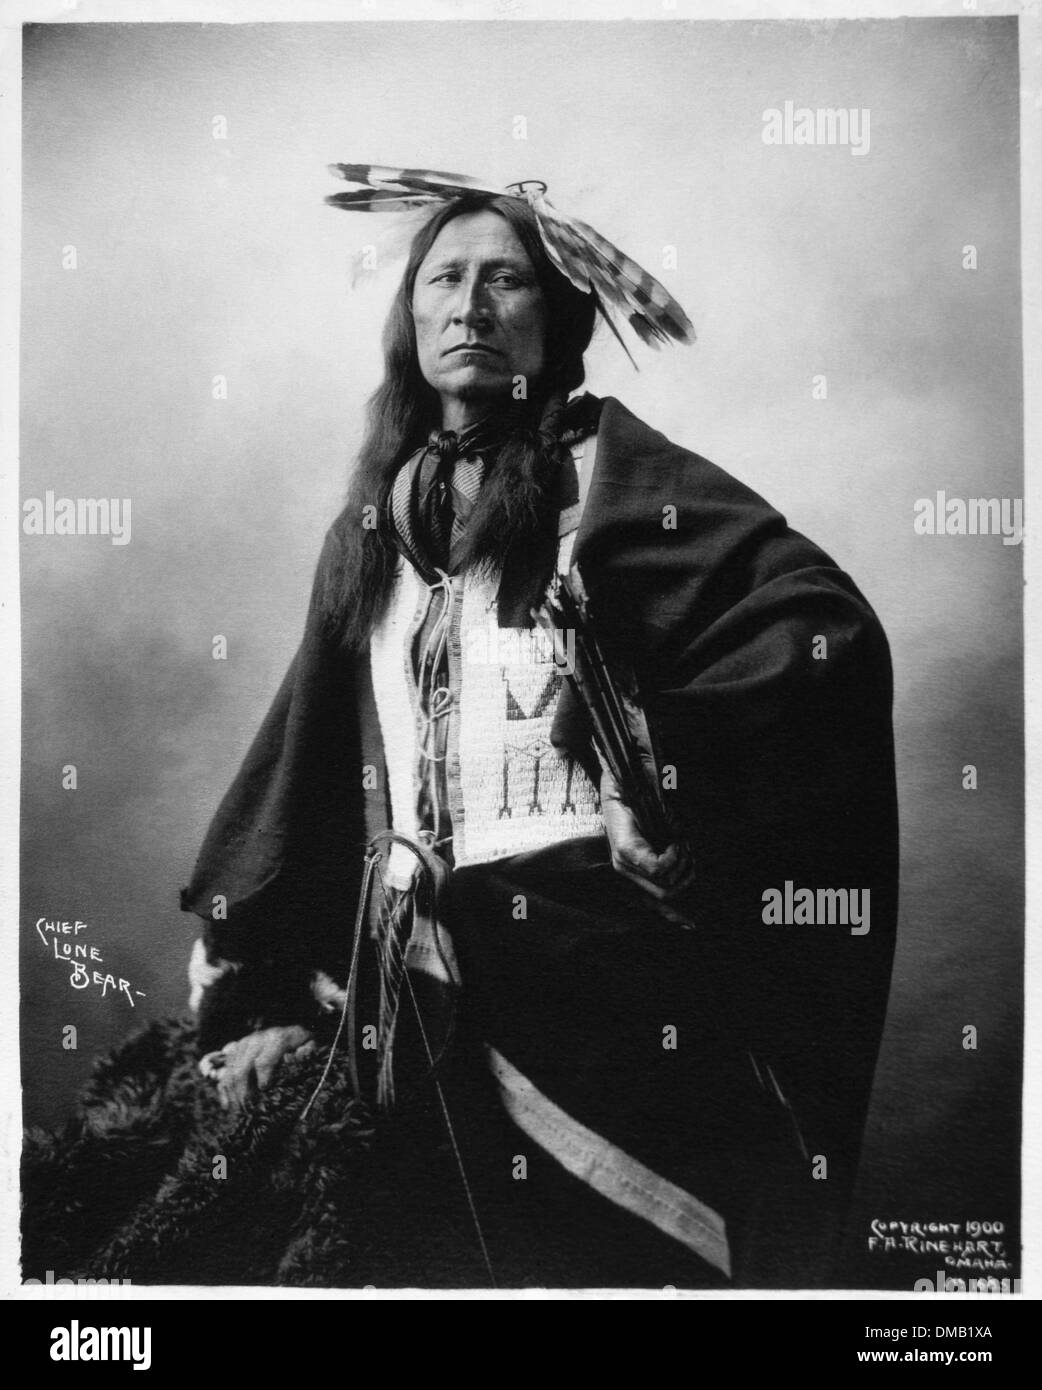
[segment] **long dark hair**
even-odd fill
[[[500,574],[520,558],[549,522],[562,455],[560,440],[568,394],[585,381],[584,355],[592,335],[597,304],[595,297],[579,290],[553,266],[545,251],[532,210],[525,201],[509,196],[470,193],[448,204],[419,228],[383,331],[384,378],[367,403],[366,431],[350,483],[340,528],[343,543],[325,578],[324,608],[329,624],[351,648],[362,646],[386,607],[398,554],[383,521],[387,496],[398,470],[441,422],[441,401],[420,372],[411,306],[417,271],[443,228],[457,216],[491,210],[507,220],[529,257],[546,304],[547,341],[544,346],[545,369],[527,401],[515,403],[517,425],[505,443],[480,494],[468,528],[469,545],[463,562]],[[363,525],[364,508],[375,507],[376,529]]]

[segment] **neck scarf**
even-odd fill
[[[400,468],[389,497],[389,527],[397,548],[431,584],[442,573],[454,573],[458,569],[461,544],[485,476],[520,420],[516,411],[482,418],[462,431],[432,429],[426,445],[414,453]]]
[[[426,445],[408,458],[399,471],[386,500],[385,523],[396,548],[430,586],[439,582],[442,575],[457,573],[469,520],[481,487],[511,434],[522,418],[518,412],[486,418],[461,432],[433,430]],[[556,544],[556,527],[548,529],[545,546],[516,559],[527,573],[501,575],[498,605],[500,626],[531,626],[529,608],[540,590],[541,571],[552,567]],[[568,403],[560,442],[564,449],[596,432],[601,401],[586,393]],[[554,502],[560,511],[578,499],[574,468],[562,466]]]
[[[432,430],[415,479],[418,491],[413,512],[419,523],[419,539],[436,568],[452,573],[458,568],[460,547],[488,467],[492,466],[514,423],[513,418],[486,417],[458,433],[451,430]]]

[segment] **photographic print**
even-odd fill
[[[23,28],[18,510],[22,697],[20,839],[21,1280],[194,1289],[840,1291],[1019,1292],[1025,893],[1024,540],[1019,19],[955,6],[945,17],[702,19],[662,2],[616,17],[543,18],[511,0],[438,23],[373,1],[337,22],[27,22]]]

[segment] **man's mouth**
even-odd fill
[[[456,353],[469,352],[475,352],[498,356],[502,355],[498,350],[486,344],[474,342],[460,344],[446,351],[445,355],[451,355]]]

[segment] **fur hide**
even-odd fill
[[[393,1120],[378,1136],[369,1113],[352,1095],[343,1059],[338,1057],[303,1127],[297,1121],[329,1057],[326,1048],[283,1063],[270,1086],[237,1116],[221,1111],[211,1084],[199,1074],[195,1026],[185,1022],[156,1022],[99,1061],[72,1118],[59,1134],[29,1131],[23,1156],[23,1277],[122,1278],[139,1284],[465,1287],[489,1283],[466,1223],[452,1201],[432,1201],[431,1177],[442,1194],[456,1191],[441,1168],[446,1156],[444,1143],[424,1144],[422,1163]]]

